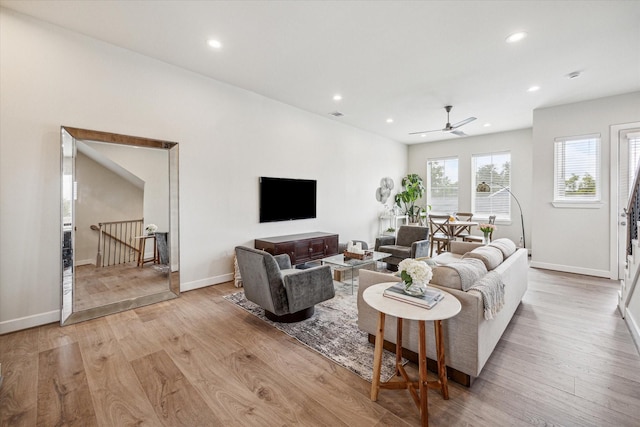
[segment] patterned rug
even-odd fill
[[[316,305],[314,314],[311,318],[295,323],[279,323],[268,320],[264,315],[264,310],[246,299],[243,291],[228,295],[224,298],[287,334],[341,366],[346,368],[368,381],[372,380],[374,345],[368,342],[368,335],[357,327],[357,309],[356,304],[357,282],[352,296],[351,291],[351,284],[346,285],[336,282],[336,296],[332,299]],[[381,375],[381,381],[386,381],[395,375],[395,354],[385,350],[383,356]]]

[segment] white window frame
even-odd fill
[[[601,149],[601,141],[600,134],[583,135],[566,137],[559,137],[554,139],[554,157],[553,206],[559,208],[597,208],[601,206],[602,188]],[[585,145],[582,149],[587,150],[591,150],[594,152],[584,154],[594,157],[587,160],[593,164],[585,163],[584,168],[591,169],[584,172],[588,173],[593,172],[593,177],[595,181],[595,194],[591,195],[575,195],[567,196],[564,184],[566,180],[567,159],[567,145],[574,146],[573,150],[582,148],[576,145],[581,143]]]
[[[472,154],[471,165],[472,170],[471,173],[472,184],[471,199],[472,212],[474,212],[474,218],[482,219],[494,214],[496,215],[496,221],[507,224],[511,222],[512,200],[511,201],[512,195],[510,194],[512,182],[511,168],[512,162],[511,151],[499,151],[495,152]],[[485,212],[480,212],[476,206],[477,196],[477,186],[482,183],[477,181],[477,159],[480,158],[493,157],[502,155],[508,155],[510,167],[509,170],[509,181],[507,186],[505,184],[506,190],[490,182],[488,184],[491,189],[489,193],[493,194],[506,191],[507,196],[507,213]]]
[[[451,156],[447,157],[427,159],[427,168],[426,175],[427,181],[426,190],[427,200],[427,204],[432,206],[431,212],[435,214],[452,214],[458,210],[459,206],[459,189],[460,185],[459,176],[459,168],[460,162],[458,156]],[[454,159],[457,163],[458,171],[457,181],[456,200],[456,204],[455,209],[451,212],[446,212],[436,208],[433,204],[432,190],[431,173],[431,164],[434,162],[442,162],[449,161]]]

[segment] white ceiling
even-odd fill
[[[409,132],[443,128],[446,121],[445,105],[453,105],[451,123],[473,116],[479,118],[462,128],[469,136],[531,127],[533,109],[640,90],[640,1],[220,1],[116,1],[0,0],[0,5],[107,42],[272,98],[334,120],[409,144],[458,137],[442,131],[409,137]],[[528,37],[518,44],[506,44],[505,37],[518,30],[528,31]],[[210,38],[218,38],[224,46],[217,52],[205,43]],[[566,75],[577,70],[583,73],[578,79],[568,79]],[[532,84],[542,87],[537,93],[526,92]],[[345,114],[341,119],[328,115],[335,110]],[[339,103],[331,99],[336,92],[344,97]]]

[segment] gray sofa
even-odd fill
[[[284,254],[274,256],[264,251],[238,245],[235,249],[239,269],[242,278],[245,295],[247,299],[264,308],[266,317],[274,321],[287,323],[300,321],[313,316],[315,304],[333,298],[335,294],[331,270],[328,265],[315,267],[302,270],[292,268],[289,256]]]
[[[461,291],[461,279],[454,269],[445,265],[433,266],[433,277],[429,285],[445,290],[458,298],[462,305],[462,310],[458,315],[443,322],[446,362],[449,376],[455,381],[469,386],[475,377],[478,377],[514,314],[528,286],[528,255],[526,249],[515,249],[513,242],[508,241],[514,252],[505,257],[498,247],[507,239],[499,239],[486,247],[474,243],[452,242],[450,253],[439,260],[446,263],[457,262],[476,262],[480,259],[487,269],[499,273],[505,285],[505,304],[492,320],[485,320],[483,302],[479,293]],[[357,302],[358,310],[358,325],[360,329],[370,334],[370,340],[375,340],[377,325],[378,313],[367,304],[362,297],[364,290],[373,284],[400,281],[398,276],[368,271],[361,271]],[[403,324],[403,348],[410,351],[406,355],[415,357],[418,351],[417,322],[406,320]],[[385,339],[388,349],[392,348],[389,343],[395,344],[396,334],[396,320],[389,315],[385,324]],[[427,353],[431,365],[436,358],[433,327],[427,326]],[[469,261],[464,261],[468,258],[475,258]]]
[[[418,226],[400,226],[397,232],[397,237],[391,236],[383,236],[376,238],[375,245],[375,251],[390,253],[392,255],[384,259],[390,270],[397,270],[397,265],[404,259],[425,257],[429,255],[429,231],[428,227]]]

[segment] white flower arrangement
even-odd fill
[[[410,258],[406,258],[398,264],[398,269],[400,272],[401,277],[408,287],[414,282],[422,283],[426,284],[432,279],[433,275],[432,268],[425,262]]]
[[[145,228],[146,233],[148,234],[152,234],[156,232],[158,228],[157,225],[153,224],[148,224]]]

